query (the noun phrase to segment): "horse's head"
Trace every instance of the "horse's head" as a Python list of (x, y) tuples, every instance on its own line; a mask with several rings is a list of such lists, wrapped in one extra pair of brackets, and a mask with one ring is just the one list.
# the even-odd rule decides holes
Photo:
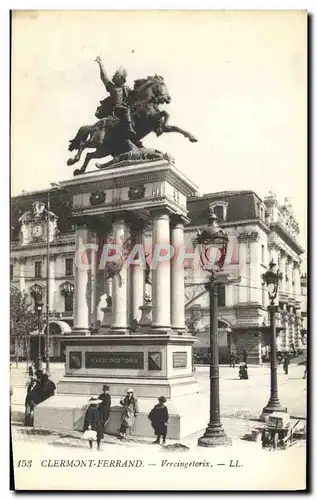
[(157, 75), (151, 76), (144, 79), (135, 81), (134, 90), (134, 103), (147, 101), (148, 102), (154, 102), (158, 104), (168, 104), (172, 101), (170, 96), (163, 77)]

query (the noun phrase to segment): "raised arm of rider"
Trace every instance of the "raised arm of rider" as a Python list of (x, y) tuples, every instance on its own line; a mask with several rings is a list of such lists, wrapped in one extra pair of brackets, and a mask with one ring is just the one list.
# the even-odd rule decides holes
[(103, 64), (100, 57), (98, 57), (97, 56), (96, 61), (99, 65), (100, 71), (100, 76), (101, 80), (105, 86), (108, 92), (109, 91), (110, 91), (112, 84), (112, 83), (107, 74)]

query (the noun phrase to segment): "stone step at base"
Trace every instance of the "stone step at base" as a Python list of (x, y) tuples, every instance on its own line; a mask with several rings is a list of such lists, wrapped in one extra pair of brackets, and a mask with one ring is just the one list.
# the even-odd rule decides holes
[[(78, 430), (82, 431), (86, 411), (89, 404), (86, 396), (61, 395), (59, 394), (39, 404), (35, 409), (34, 416), (34, 429), (67, 430)], [(172, 439), (181, 439), (206, 428), (209, 412), (209, 399), (201, 395), (191, 395), (176, 398), (167, 402), (167, 407), (169, 412), (168, 433), (168, 437)], [(148, 415), (155, 404), (157, 404), (157, 399), (151, 398), (138, 398), (140, 412), (136, 418), (134, 426), (131, 436), (153, 437), (153, 429), (149, 420)], [(118, 433), (122, 411), (122, 406), (119, 404), (120, 398), (112, 398), (112, 404), (109, 422), (106, 427), (106, 432), (110, 434), (114, 434)]]

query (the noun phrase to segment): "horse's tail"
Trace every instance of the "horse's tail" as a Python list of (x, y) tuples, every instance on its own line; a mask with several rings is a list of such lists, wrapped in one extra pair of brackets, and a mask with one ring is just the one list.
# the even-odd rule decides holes
[(91, 125), (86, 125), (88, 126), (84, 126), (80, 127), (74, 139), (70, 140), (70, 144), (69, 145), (68, 150), (71, 151), (78, 149), (79, 149), (80, 145), (81, 142), (85, 141), (88, 137), (91, 131)]

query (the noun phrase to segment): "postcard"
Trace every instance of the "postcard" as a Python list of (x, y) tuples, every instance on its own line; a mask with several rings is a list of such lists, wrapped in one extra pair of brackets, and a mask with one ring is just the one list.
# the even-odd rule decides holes
[(11, 90), (11, 188), (10, 293), (10, 397), (12, 457), (15, 491), (26, 491), (293, 491), (306, 490), (307, 310), (307, 15), (306, 11), (22, 11), (12, 11)]

